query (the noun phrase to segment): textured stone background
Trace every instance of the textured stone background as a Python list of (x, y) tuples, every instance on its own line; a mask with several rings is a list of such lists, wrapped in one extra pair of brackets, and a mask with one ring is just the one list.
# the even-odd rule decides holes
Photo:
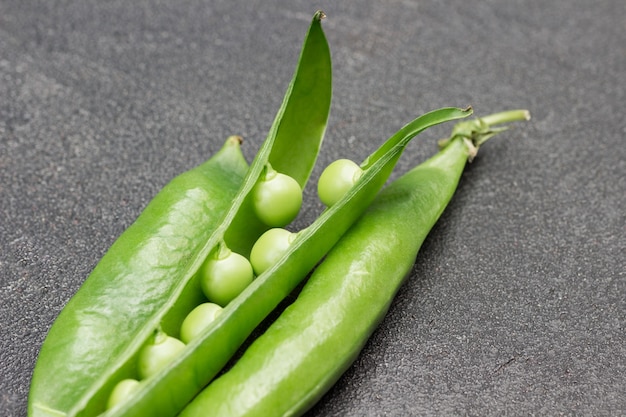
[[(219, 0), (60, 1), (0, 0), (0, 415), (25, 416), (29, 381), (38, 350), (52, 321), (117, 236), (134, 220), (151, 197), (173, 176), (210, 156), (230, 133), (244, 135), (246, 155), (251, 159), (270, 125), (292, 73), (309, 19), (318, 7), (329, 15), (324, 24), (334, 60), (334, 101), (326, 139), (313, 180), (327, 163), (340, 156), (359, 160), (410, 119), (436, 107), (473, 105), (478, 115), (511, 108), (530, 108), (534, 119), (489, 143), (465, 173), (455, 198), (423, 246), (411, 276), (394, 301), (388, 315), (353, 366), (309, 414), (313, 416), (501, 415), (626, 415), (626, 197), (626, 117), (626, 3), (621, 0), (409, 1), (404, 0), (335, 2)], [(407, 148), (394, 177), (435, 152), (434, 140), (448, 131), (450, 125), (432, 130)], [(312, 187), (306, 190), (307, 206), (295, 227), (305, 227), (320, 211)]]

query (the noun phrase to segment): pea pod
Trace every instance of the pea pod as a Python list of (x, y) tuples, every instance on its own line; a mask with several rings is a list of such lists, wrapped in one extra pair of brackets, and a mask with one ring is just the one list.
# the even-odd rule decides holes
[(526, 111), (510, 111), (459, 124), (441, 152), (404, 175), (382, 191), (368, 210), (341, 239), (311, 276), (296, 300), (281, 315), (246, 351), (232, 368), (213, 382), (181, 413), (180, 417), (206, 416), (206, 410), (223, 417), (276, 415), (287, 416), (301, 415), (325, 393), (356, 358), (368, 338), (385, 315), (394, 296), (413, 266), (419, 248), (448, 203), (457, 187), (467, 159), (474, 156), (479, 145), (501, 129), (492, 129), (491, 124), (527, 119)]
[(444, 108), (427, 113), (406, 125), (382, 145), (387, 151), (383, 153), (376, 151), (366, 161), (368, 167), (352, 189), (335, 204), (326, 210), (308, 227), (302, 231), (277, 263), (258, 276), (242, 293), (225, 307), (220, 314), (165, 370), (142, 384), (125, 403), (107, 412), (105, 416), (175, 416), (223, 367), (258, 325), (306, 276), (370, 204), (391, 173), (402, 152), (411, 139), (430, 126), (471, 115), (471, 109)]
[(203, 165), (176, 178), (157, 195), (138, 218), (116, 241), (54, 323), (41, 349), (32, 379), (28, 410), (30, 416), (62, 416), (95, 415), (103, 412), (110, 392), (118, 381), (135, 377), (138, 352), (158, 328), (162, 329), (168, 334), (177, 336), (184, 316), (203, 300), (194, 275), (209, 254), (221, 241), (228, 240), (232, 248), (246, 253), (265, 227), (254, 215), (247, 196), (267, 162), (304, 185), (309, 177), (324, 136), (331, 101), (331, 66), (329, 49), (320, 24), (323, 14), (319, 11), (314, 17), (304, 42), (296, 70), (266, 139), (249, 169), (239, 150), (239, 142), (232, 138), (220, 152)]

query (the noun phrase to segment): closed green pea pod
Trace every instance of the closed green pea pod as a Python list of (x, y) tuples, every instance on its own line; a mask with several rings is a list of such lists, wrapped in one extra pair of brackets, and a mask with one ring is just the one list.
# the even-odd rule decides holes
[[(411, 270), (420, 246), (454, 194), (467, 159), (475, 154), (477, 146), (497, 131), (484, 124), (480, 130), (455, 134), (442, 151), (395, 181), (382, 191), (366, 212), (342, 238), (315, 271), (295, 301), (247, 350), (231, 369), (213, 382), (181, 413), (180, 417), (204, 416), (207, 409), (213, 414), (225, 417), (258, 416), (293, 416), (303, 414), (328, 390), (356, 358), (365, 343), (387, 311), (394, 296)], [(527, 119), (528, 113), (524, 111), (513, 111), (486, 117), (490, 124)], [(478, 126), (474, 120), (464, 126)]]

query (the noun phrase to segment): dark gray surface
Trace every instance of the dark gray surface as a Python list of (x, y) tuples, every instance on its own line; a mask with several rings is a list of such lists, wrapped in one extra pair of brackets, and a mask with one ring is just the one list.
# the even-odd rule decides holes
[[(399, 1), (309, 2), (251, 1), (44, 1), (0, 0), (0, 415), (24, 416), (30, 378), (37, 352), (54, 318), (112, 242), (171, 177), (210, 156), (230, 133), (246, 137), (245, 154), (252, 158), (271, 123), (291, 75), (305, 30), (316, 7), (329, 14), (324, 24), (334, 59), (334, 101), (326, 140), (314, 178), (327, 163), (339, 156), (360, 159), (412, 117), (437, 107), (473, 105), (478, 115), (515, 107), (531, 109), (534, 119), (486, 145), (463, 177), (458, 193), (420, 252), (414, 271), (357, 362), (311, 412), (310, 416), (499, 415), (626, 415), (625, 155), (626, 3), (621, 0), (440, 1), (436, 2)], [(398, 167), (398, 174), (436, 151), (432, 141), (448, 131), (448, 126), (431, 131), (407, 150)], [(312, 188), (307, 190), (307, 208), (295, 226), (304, 227), (319, 211)]]

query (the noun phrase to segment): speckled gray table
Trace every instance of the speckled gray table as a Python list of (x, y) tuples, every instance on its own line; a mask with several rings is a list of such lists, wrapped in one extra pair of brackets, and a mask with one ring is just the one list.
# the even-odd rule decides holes
[[(293, 70), (305, 29), (315, 8), (323, 8), (329, 17), (324, 24), (334, 59), (334, 102), (318, 168), (341, 155), (359, 160), (410, 118), (437, 107), (473, 105), (478, 115), (510, 108), (529, 108), (535, 118), (488, 144), (464, 175), (455, 198), (423, 246), (411, 276), (357, 362), (309, 414), (313, 416), (499, 415), (626, 415), (626, 225), (626, 116), (626, 3), (621, 0), (580, 0), (452, 1), (426, 2), (394, 0), (342, 2), (219, 1), (60, 1), (0, 0), (0, 415), (25, 415), (29, 381), (39, 348), (53, 320), (115, 238), (130, 224), (158, 189), (173, 176), (209, 156), (230, 133), (246, 137), (245, 154), (251, 159), (266, 134)], [(401, 173), (435, 151), (434, 140), (448, 131), (448, 126), (434, 129), (406, 150), (396, 172)], [(306, 190), (307, 207), (295, 227), (307, 225), (320, 209), (312, 188)]]

